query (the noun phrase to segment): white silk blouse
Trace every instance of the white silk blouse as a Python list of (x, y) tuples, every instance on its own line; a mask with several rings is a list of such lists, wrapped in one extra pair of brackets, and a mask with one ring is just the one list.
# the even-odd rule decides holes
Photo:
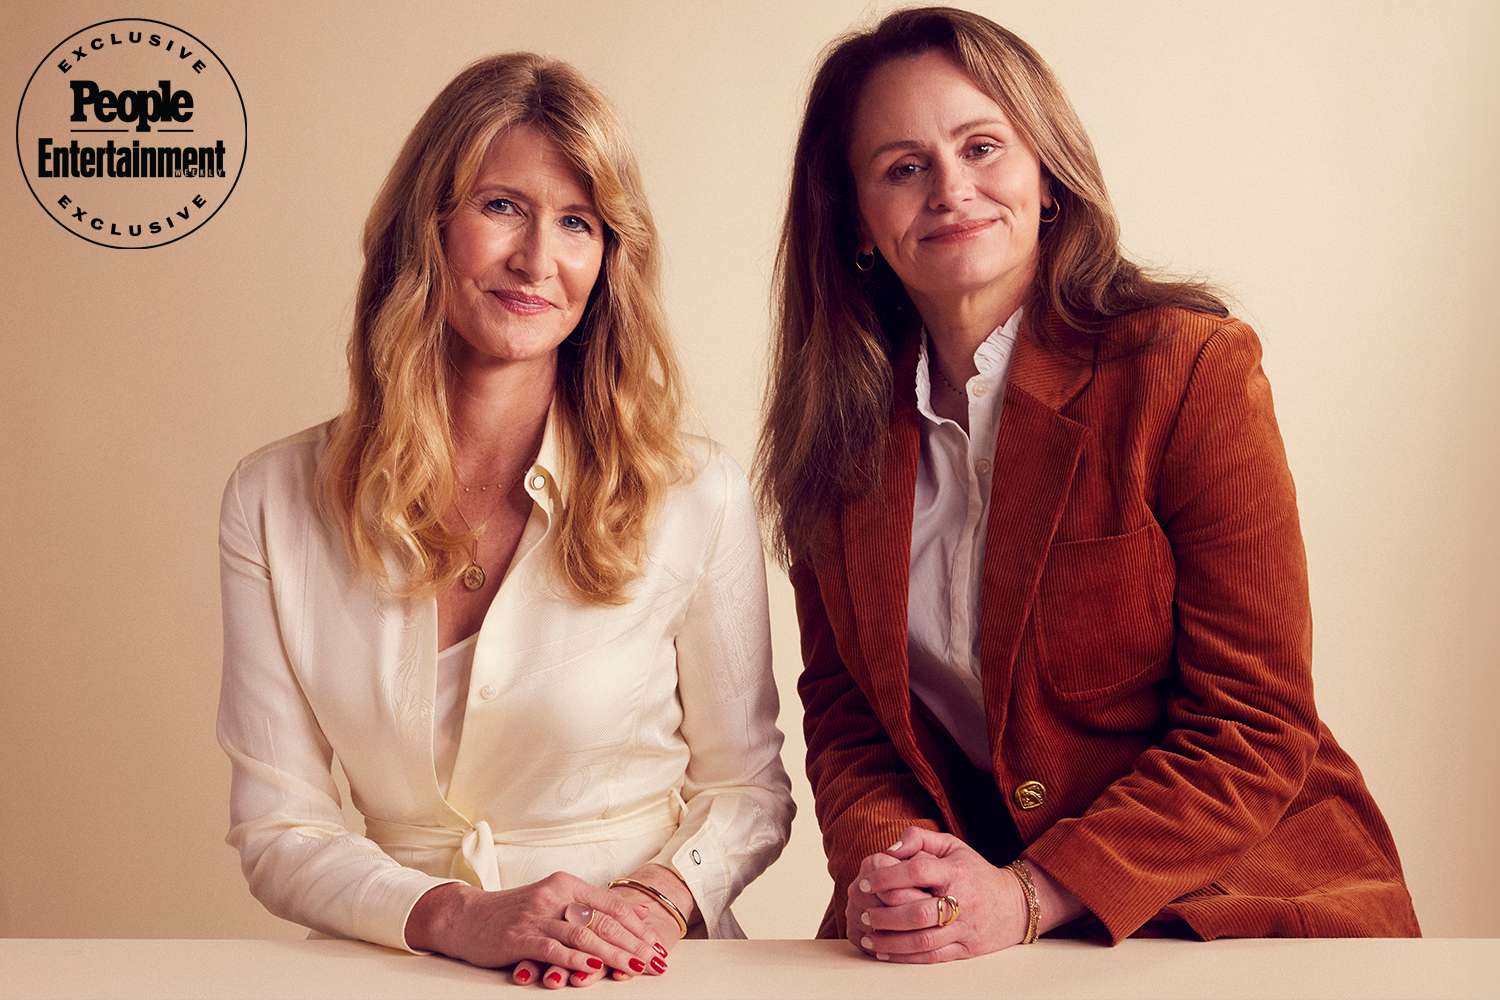
[(462, 730), (465, 708), (471, 684), (474, 646), (477, 640), (477, 632), (438, 652), (436, 667), (433, 736), (435, 774), (441, 791), (446, 797), (450, 786)]
[[(454, 746), (435, 739), (437, 601), (394, 599), (353, 568), (342, 539), (315, 513), (314, 474), (330, 428), (325, 423), (264, 447), (239, 462), (223, 493), (220, 527), (224, 651), (217, 735), (232, 765), (228, 843), (237, 849), (251, 892), (274, 914), (324, 933), (405, 948), (405, 922), (418, 897), (437, 885), (459, 880), (490, 890), (517, 887), (562, 869), (598, 885), (653, 861), (676, 871), (693, 893), (706, 936), (743, 937), (729, 907), (740, 891), (778, 856), (788, 837), (794, 808), (780, 754), (762, 550), (748, 483), (742, 469), (710, 440), (684, 437), (696, 474), (671, 488), (650, 530), (641, 572), (618, 607), (582, 603), (556, 579), (551, 556), (560, 489), (552, 423), (524, 484), (535, 502), (511, 567), (473, 639), (466, 696), (441, 710)], [(345, 829), (330, 765), (338, 755), (366, 834)]]

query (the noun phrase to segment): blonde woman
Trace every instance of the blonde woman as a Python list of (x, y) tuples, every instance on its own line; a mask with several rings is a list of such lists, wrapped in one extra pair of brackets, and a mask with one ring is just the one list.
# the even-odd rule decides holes
[[(683, 934), (743, 937), (728, 907), (741, 888), (776, 859), (794, 811), (780, 758), (761, 551), (745, 474), (711, 442), (679, 432), (679, 378), (659, 304), (657, 238), (633, 158), (605, 101), (566, 64), (514, 53), (471, 65), (441, 92), (409, 136), (370, 214), (350, 349), (351, 397), (340, 417), (260, 449), (239, 463), (224, 492), (220, 537), (225, 640), (218, 736), (233, 765), (230, 835), (252, 892), (271, 912), (321, 932), (512, 969), (514, 981), (555, 986), (666, 971), (667, 948)], [(346, 830), (330, 768), (338, 755), (366, 833)]]

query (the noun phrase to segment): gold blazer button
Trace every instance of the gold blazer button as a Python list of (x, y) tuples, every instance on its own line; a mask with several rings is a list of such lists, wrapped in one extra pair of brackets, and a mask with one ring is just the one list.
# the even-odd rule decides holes
[(1046, 795), (1045, 786), (1040, 782), (1033, 779), (1022, 783), (1015, 788), (1014, 797), (1017, 804), (1022, 810), (1029, 810), (1037, 808), (1044, 803)]

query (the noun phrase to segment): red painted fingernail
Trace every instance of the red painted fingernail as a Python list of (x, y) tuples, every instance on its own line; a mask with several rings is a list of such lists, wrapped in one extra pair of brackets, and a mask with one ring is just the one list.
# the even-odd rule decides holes
[(582, 984), (588, 981), (589, 974), (582, 972), (575, 972), (572, 977), (575, 984)]
[(660, 957), (651, 959), (651, 968), (659, 974), (665, 971), (667, 967), (666, 963)]
[(524, 969), (516, 971), (515, 976), (516, 980), (521, 983), (526, 983), (530, 981), (532, 974), (530, 970)]
[(558, 983), (562, 982), (562, 973), (554, 971), (546, 977), (546, 981), (550, 983)]
[(593, 957), (586, 958), (586, 963), (591, 969), (598, 970), (603, 968), (603, 963), (600, 959)]
[(637, 973), (641, 973), (644, 972), (645, 966), (643, 962), (637, 958), (632, 957), (628, 963), (631, 970)]
[(668, 955), (667, 949), (659, 942), (654, 942), (653, 947), (657, 953), (664, 958)]

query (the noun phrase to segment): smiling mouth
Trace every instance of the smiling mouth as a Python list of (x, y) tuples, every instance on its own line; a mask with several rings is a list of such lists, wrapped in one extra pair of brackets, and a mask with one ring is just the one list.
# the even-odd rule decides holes
[(921, 242), (932, 243), (944, 243), (957, 242), (975, 237), (995, 224), (999, 219), (968, 220), (940, 227), (934, 230), (926, 236), (921, 238)]
[(551, 303), (545, 299), (510, 290), (501, 289), (490, 292), (504, 308), (519, 315), (537, 315), (553, 308)]

